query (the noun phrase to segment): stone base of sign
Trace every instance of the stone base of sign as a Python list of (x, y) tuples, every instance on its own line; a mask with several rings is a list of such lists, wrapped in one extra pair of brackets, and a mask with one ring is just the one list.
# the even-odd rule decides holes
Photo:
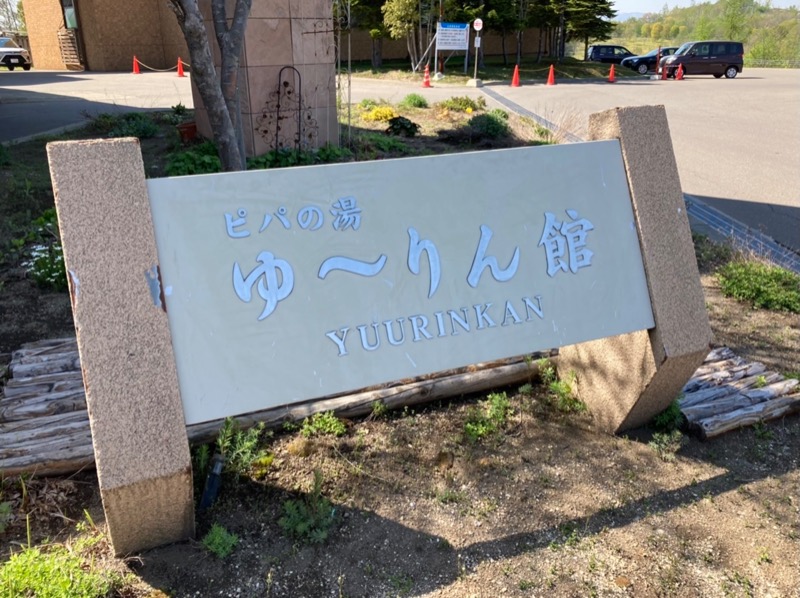
[(655, 329), (590, 342), (561, 349), (558, 361), (560, 376), (575, 372), (578, 396), (586, 402), (599, 428), (614, 433), (644, 424), (675, 400), (682, 387), (706, 356), (712, 339), (689, 226), (664, 106), (647, 106), (614, 109), (591, 115), (589, 125), (590, 140), (619, 139), (628, 177), (655, 323)]
[(169, 328), (159, 281), (157, 252), (139, 142), (135, 139), (49, 143), (48, 154), (65, 256), (99, 482), (109, 532), (115, 553), (120, 555), (192, 537), (194, 533), (192, 478), (189, 449)]
[(482, 80), (472, 78), (467, 81), (466, 86), (469, 87), (474, 87), (478, 88), (483, 87), (483, 83)]

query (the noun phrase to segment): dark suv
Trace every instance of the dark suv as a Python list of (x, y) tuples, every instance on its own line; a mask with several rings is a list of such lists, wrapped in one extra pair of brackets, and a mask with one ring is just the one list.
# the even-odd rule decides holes
[(722, 41), (699, 41), (697, 42), (688, 42), (679, 47), (675, 54), (661, 59), (659, 72), (665, 68), (669, 77), (675, 76), (679, 66), (683, 65), (683, 74), (700, 75), (712, 75), (716, 78), (724, 77), (729, 78), (734, 78), (742, 71), (743, 61), (743, 46), (742, 42)]
[(593, 45), (588, 48), (586, 60), (595, 62), (619, 64), (624, 59), (635, 55), (625, 47), (614, 45)]

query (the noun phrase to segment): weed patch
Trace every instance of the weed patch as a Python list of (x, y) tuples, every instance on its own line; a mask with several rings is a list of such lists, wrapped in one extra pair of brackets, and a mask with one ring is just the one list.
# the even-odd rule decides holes
[(675, 400), (663, 411), (654, 417), (652, 423), (653, 427), (658, 431), (664, 433), (670, 433), (680, 428), (683, 424), (684, 418), (677, 400)]
[(238, 536), (227, 531), (224, 527), (215, 523), (203, 538), (202, 543), (209, 551), (220, 559), (224, 559), (232, 553), (239, 541)]
[(478, 407), (471, 409), (468, 414), (464, 427), (465, 436), (469, 442), (476, 442), (499, 433), (505, 425), (511, 412), (511, 405), (506, 392), (489, 394), (487, 399), (481, 402)]
[(308, 438), (314, 436), (343, 436), (346, 432), (346, 427), (343, 421), (336, 417), (332, 411), (327, 412), (313, 414), (310, 418), (305, 418), (302, 424), (301, 429), (302, 435)]
[(253, 463), (264, 456), (264, 452), (260, 445), (262, 432), (264, 431), (264, 424), (260, 423), (247, 430), (242, 430), (234, 419), (227, 418), (216, 439), (217, 450), (225, 458), (225, 471), (237, 475), (248, 475)]
[(335, 521), (335, 510), (328, 499), (322, 496), (322, 475), (319, 470), (315, 470), (313, 488), (311, 493), (301, 500), (286, 500), (283, 505), (283, 515), (278, 522), (281, 528), (291, 537), (297, 540), (312, 543), (322, 543), (327, 539), (329, 532)]
[(507, 114), (505, 119), (494, 113), (474, 115), (468, 122), (468, 126), (472, 131), (475, 136), (483, 138), (494, 139), (498, 139), (506, 137), (511, 134), (511, 130), (507, 121)]
[(676, 454), (685, 443), (686, 439), (678, 429), (671, 432), (658, 432), (654, 433), (652, 439), (648, 444), (657, 454), (659, 458), (666, 462), (674, 461)]

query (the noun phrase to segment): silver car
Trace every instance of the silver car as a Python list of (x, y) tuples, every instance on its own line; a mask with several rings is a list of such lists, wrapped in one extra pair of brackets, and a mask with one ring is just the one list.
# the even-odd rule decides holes
[(0, 37), (0, 66), (6, 66), (10, 72), (19, 67), (26, 71), (30, 70), (32, 65), (30, 55), (27, 49), (23, 48), (16, 44), (13, 39), (6, 37)]

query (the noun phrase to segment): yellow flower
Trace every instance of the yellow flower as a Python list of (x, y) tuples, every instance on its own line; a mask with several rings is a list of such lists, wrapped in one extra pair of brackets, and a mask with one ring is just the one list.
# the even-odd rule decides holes
[(471, 107), (467, 107), (466, 109), (466, 113), (469, 114), (470, 114), (474, 111), (473, 110)]

